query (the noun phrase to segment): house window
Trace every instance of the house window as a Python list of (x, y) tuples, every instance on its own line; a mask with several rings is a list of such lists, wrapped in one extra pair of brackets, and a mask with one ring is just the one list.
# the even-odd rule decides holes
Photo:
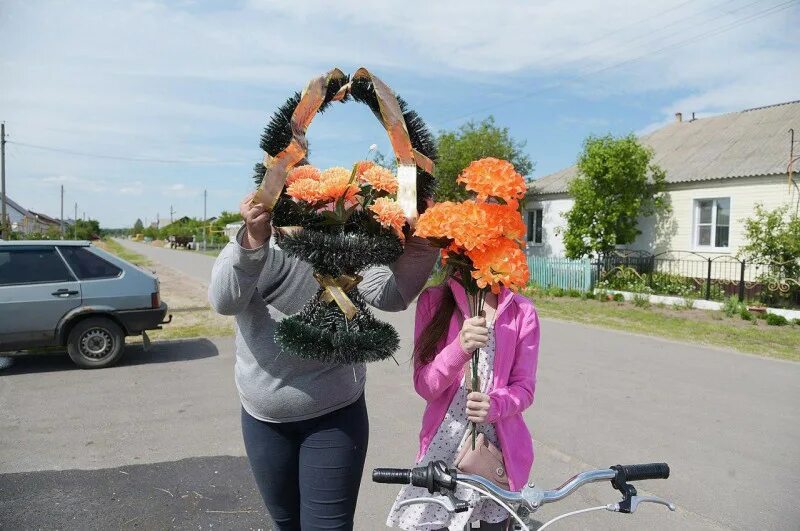
[(543, 219), (543, 209), (535, 209), (528, 212), (527, 225), (527, 241), (534, 244), (543, 244), (543, 231), (542, 227)]
[(716, 198), (714, 199), (703, 199), (695, 200), (695, 224), (694, 239), (695, 247), (714, 248), (729, 248), (730, 214), (730, 198)]

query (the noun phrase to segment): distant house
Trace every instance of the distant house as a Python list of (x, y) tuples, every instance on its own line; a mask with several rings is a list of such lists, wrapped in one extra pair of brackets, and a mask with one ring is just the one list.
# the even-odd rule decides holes
[(24, 234), (45, 233), (51, 228), (56, 228), (60, 229), (60, 221), (44, 214), (28, 210), (23, 207), (8, 197), (6, 197), (6, 208), (12, 231)]
[[(640, 138), (641, 142), (655, 150), (654, 162), (665, 170), (671, 213), (659, 219), (652, 217), (641, 219), (639, 225), (642, 234), (627, 248), (656, 254), (670, 250), (690, 251), (705, 256), (735, 255), (744, 242), (744, 220), (752, 215), (757, 202), (771, 209), (787, 203), (797, 206), (800, 202), (800, 185), (797, 178), (789, 179), (787, 170), (790, 160), (790, 128), (794, 130), (800, 140), (800, 100), (706, 118), (686, 120), (678, 113), (674, 122)], [(565, 255), (561, 231), (567, 223), (562, 215), (571, 209), (573, 202), (567, 192), (569, 182), (576, 176), (577, 168), (573, 166), (534, 181), (530, 184), (531, 192), (526, 207), (529, 255), (555, 257)], [(795, 143), (794, 155), (798, 155), (800, 144)]]

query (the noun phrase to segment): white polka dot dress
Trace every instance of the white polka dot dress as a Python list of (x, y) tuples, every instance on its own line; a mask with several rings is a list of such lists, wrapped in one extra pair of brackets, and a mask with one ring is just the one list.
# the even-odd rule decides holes
[[(470, 522), (483, 521), (491, 523), (497, 523), (508, 519), (508, 513), (491, 500), (480, 500), (479, 494), (462, 486), (457, 486), (455, 494), (458, 498), (469, 502), (470, 510), (460, 513), (451, 513), (437, 504), (416, 504), (403, 507), (397, 507), (404, 500), (421, 497), (430, 497), (427, 489), (408, 485), (401, 489), (387, 519), (387, 526), (400, 528), (409, 531), (431, 531), (445, 529), (452, 531), (462, 531)], [(467, 390), (463, 384), (456, 393), (442, 422), (418, 466), (423, 466), (432, 461), (441, 460), (452, 466), (463, 444), (469, 444), (471, 439), (468, 420), (466, 414)], [(489, 325), (489, 337), (486, 348), (480, 350), (478, 368), (482, 392), (486, 391), (492, 379), (495, 349), (495, 340), (493, 327)], [(494, 426), (490, 424), (483, 424), (478, 427), (486, 438), (499, 448)], [(464, 378), (471, 378), (467, 373)]]

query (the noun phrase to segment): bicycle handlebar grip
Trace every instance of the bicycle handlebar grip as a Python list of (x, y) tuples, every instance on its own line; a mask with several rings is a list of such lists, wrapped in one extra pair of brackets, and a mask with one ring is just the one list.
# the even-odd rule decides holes
[(409, 484), (411, 481), (411, 469), (382, 468), (377, 468), (373, 470), (372, 478), (373, 482), (379, 483), (396, 484)]
[(669, 479), (670, 469), (667, 463), (650, 463), (648, 464), (624, 465), (617, 465), (611, 468), (617, 471), (617, 479), (624, 481), (632, 481), (652, 479)]

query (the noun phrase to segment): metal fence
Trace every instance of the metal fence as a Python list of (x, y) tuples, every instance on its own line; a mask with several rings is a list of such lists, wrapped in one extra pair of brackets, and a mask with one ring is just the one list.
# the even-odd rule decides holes
[(780, 307), (800, 307), (800, 262), (774, 263), (761, 263), (743, 260), (730, 256), (707, 256), (691, 251), (668, 251), (654, 255), (637, 251), (619, 251), (603, 256), (594, 262), (596, 277), (606, 288), (633, 291), (646, 291), (650, 293), (716, 300), (723, 300), (735, 295), (741, 302), (757, 302)]

